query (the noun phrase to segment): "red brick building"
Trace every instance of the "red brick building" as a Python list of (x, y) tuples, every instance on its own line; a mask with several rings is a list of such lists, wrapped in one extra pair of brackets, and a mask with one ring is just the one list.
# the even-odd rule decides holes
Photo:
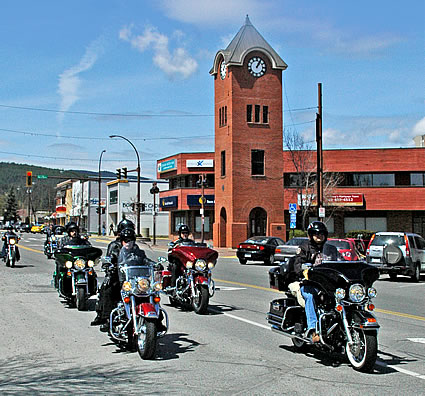
[[(302, 177), (296, 174), (294, 164), (287, 151), (283, 151), (282, 73), (288, 66), (257, 31), (248, 19), (226, 49), (217, 51), (210, 74), (214, 77), (215, 113), (215, 153), (181, 153), (158, 160), (158, 178), (169, 179), (170, 190), (160, 193), (160, 208), (170, 211), (170, 236), (175, 235), (179, 223), (188, 223), (197, 239), (204, 228), (204, 239), (212, 239), (217, 247), (233, 247), (251, 235), (272, 235), (287, 239), (290, 222), (289, 203), (295, 203), (299, 206), (307, 199), (314, 199), (314, 190), (303, 193), (299, 184)], [(425, 227), (425, 148), (408, 149), (324, 150), (323, 166), (326, 173), (337, 175), (338, 185), (328, 192), (326, 214), (333, 214), (327, 221), (331, 232), (338, 236), (351, 229), (413, 230), (424, 235)], [(207, 182), (202, 189), (198, 183), (201, 174)], [(302, 220), (300, 210), (296, 216), (297, 228)], [(204, 211), (202, 215), (201, 196), (204, 196)], [(306, 221), (313, 219), (311, 212)], [(308, 156), (316, 156), (312, 151)]]

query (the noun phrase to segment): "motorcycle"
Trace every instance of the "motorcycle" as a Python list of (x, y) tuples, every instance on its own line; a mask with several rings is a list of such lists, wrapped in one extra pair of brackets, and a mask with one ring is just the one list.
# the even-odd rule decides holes
[(11, 234), (5, 233), (7, 234), (3, 235), (2, 239), (6, 244), (6, 254), (3, 259), (5, 262), (7, 267), (15, 267), (16, 260), (17, 262), (19, 258), (19, 250), (17, 245), (19, 241), (21, 238), (15, 234)]
[[(160, 262), (155, 265), (140, 265), (136, 262), (132, 262), (131, 257), (118, 267), (119, 278), (122, 285), (121, 290), (121, 300), (116, 308), (111, 311), (109, 323), (109, 334), (114, 341), (132, 351), (136, 349), (142, 359), (153, 359), (156, 353), (157, 343), (157, 339), (164, 336), (167, 332), (169, 327), (169, 322), (167, 313), (160, 305), (160, 295), (163, 285), (162, 279), (163, 269), (161, 262), (167, 261), (165, 258), (160, 258)], [(161, 324), (164, 317), (166, 322), (165, 327)], [(110, 258), (105, 257), (106, 263), (110, 262)]]
[(183, 306), (187, 305), (191, 306), (197, 314), (205, 314), (208, 308), (209, 300), (214, 295), (215, 289), (215, 285), (212, 276), (212, 270), (216, 264), (218, 256), (218, 252), (208, 247), (206, 243), (186, 242), (182, 242), (177, 245), (170, 243), (169, 248), (168, 260), (174, 268), (175, 274), (182, 274), (179, 276), (176, 275), (175, 283), (166, 288), (165, 290), (169, 296), (169, 301), (172, 306), (179, 304)]
[(49, 235), (47, 242), (44, 247), (44, 254), (47, 256), (48, 260), (52, 258), (55, 251), (60, 245), (60, 239), (64, 236), (60, 235), (51, 235), (50, 237)]
[(303, 284), (307, 283), (315, 286), (320, 290), (315, 300), (318, 323), (316, 331), (320, 338), (320, 342), (314, 344), (306, 334), (306, 318), (304, 308), (299, 304), (297, 299), (288, 289), (288, 284), (290, 277), (290, 265), (284, 264), (282, 268), (276, 267), (269, 270), (270, 287), (287, 293), (284, 297), (271, 301), (267, 319), (273, 331), (291, 338), (294, 346), (298, 351), (303, 351), (310, 345), (327, 352), (334, 352), (346, 355), (350, 363), (355, 370), (365, 372), (372, 371), (377, 357), (378, 343), (377, 337), (380, 326), (372, 312), (375, 307), (371, 301), (377, 294), (376, 290), (372, 285), (379, 277), (379, 270), (361, 261), (325, 261), (321, 264), (313, 267), (308, 271), (308, 281), (304, 280)]
[(76, 306), (79, 311), (87, 310), (87, 302), (89, 297), (97, 293), (97, 275), (94, 268), (99, 262), (103, 251), (90, 245), (79, 245), (73, 246), (67, 245), (56, 250), (54, 254), (57, 264), (57, 268), (60, 268), (59, 273), (54, 272), (53, 277), (54, 285), (60, 296), (69, 302), (72, 306)]

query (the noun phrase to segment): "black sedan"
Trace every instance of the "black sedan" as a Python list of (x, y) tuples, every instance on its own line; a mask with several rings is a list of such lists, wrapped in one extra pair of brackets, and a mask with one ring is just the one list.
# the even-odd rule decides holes
[(270, 265), (274, 263), (274, 255), (276, 247), (279, 245), (285, 244), (283, 240), (279, 238), (271, 236), (254, 236), (239, 244), (238, 248), (236, 253), (240, 263), (245, 265), (249, 261), (263, 261), (266, 265)]

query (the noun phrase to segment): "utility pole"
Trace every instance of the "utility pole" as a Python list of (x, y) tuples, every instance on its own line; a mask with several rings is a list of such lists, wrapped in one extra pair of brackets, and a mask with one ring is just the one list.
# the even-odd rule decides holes
[(153, 207), (152, 211), (153, 219), (153, 245), (156, 245), (156, 194), (159, 193), (159, 189), (157, 185), (157, 182), (153, 182), (152, 184), (152, 188), (150, 189), (150, 193), (153, 194)]
[(204, 237), (205, 217), (205, 204), (204, 189), (206, 185), (206, 179), (205, 174), (201, 174), (199, 177), (198, 186), (200, 185), (201, 189), (201, 207), (200, 211), (201, 217), (201, 243), (205, 242), (204, 241)]
[(320, 218), (321, 213), (321, 209), (323, 206), (323, 160), (322, 137), (322, 84), (318, 82), (318, 112), (316, 115), (316, 132), (317, 154), (317, 176), (316, 187), (317, 205), (318, 217)]

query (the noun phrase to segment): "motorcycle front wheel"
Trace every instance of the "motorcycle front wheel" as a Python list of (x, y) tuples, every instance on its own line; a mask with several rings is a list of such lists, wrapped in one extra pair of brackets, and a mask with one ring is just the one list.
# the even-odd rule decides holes
[(137, 343), (136, 347), (140, 357), (145, 360), (152, 359), (154, 358), (156, 352), (157, 342), (157, 329), (156, 322), (152, 321), (147, 321), (140, 317), (138, 319), (138, 324), (139, 330), (142, 326), (146, 327), (144, 332), (140, 331), (136, 341)]
[(77, 289), (76, 300), (76, 306), (79, 311), (83, 311), (87, 310), (87, 303), (86, 292), (85, 287), (80, 287)]
[(15, 267), (16, 257), (16, 252), (17, 251), (13, 250), (11, 252), (11, 262), (10, 260), (11, 267)]
[(378, 346), (376, 333), (366, 333), (362, 330), (358, 329), (351, 329), (351, 335), (354, 343), (350, 345), (347, 341), (346, 348), (346, 354), (350, 363), (356, 371), (366, 372), (370, 372), (373, 370), (377, 357), (377, 352)]
[(195, 293), (192, 297), (192, 306), (194, 310), (197, 314), (205, 314), (207, 311), (209, 300), (209, 292), (207, 287), (203, 286), (198, 286), (196, 287), (195, 288)]

